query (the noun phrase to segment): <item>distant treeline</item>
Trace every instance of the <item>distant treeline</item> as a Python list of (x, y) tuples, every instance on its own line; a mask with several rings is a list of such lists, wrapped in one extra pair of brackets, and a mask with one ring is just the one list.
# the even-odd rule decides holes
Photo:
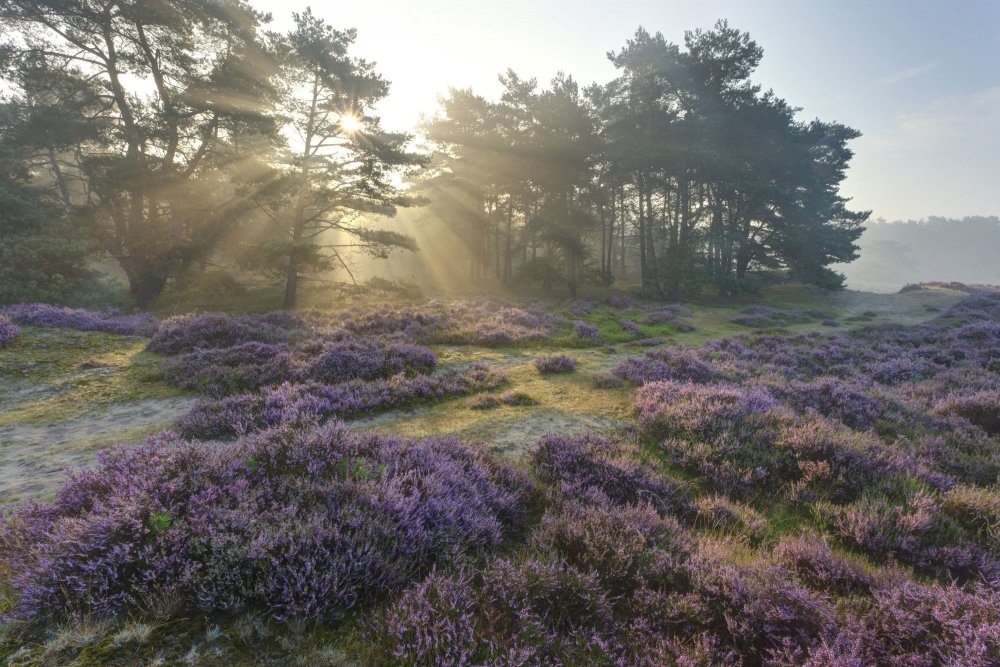
[(937, 281), (955, 281), (977, 284), (1000, 284), (1000, 216), (976, 216), (954, 219), (933, 216), (926, 219), (890, 222), (879, 220), (869, 223), (859, 242), (861, 250), (859, 259), (843, 268), (850, 285), (896, 287), (906, 283)]

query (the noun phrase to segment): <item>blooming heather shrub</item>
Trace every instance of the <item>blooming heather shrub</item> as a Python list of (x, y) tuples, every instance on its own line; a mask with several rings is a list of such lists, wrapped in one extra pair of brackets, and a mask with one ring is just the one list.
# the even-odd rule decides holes
[(799, 470), (799, 475), (790, 491), (791, 497), (806, 498), (820, 497), (838, 503), (850, 502), (862, 494), (890, 481), (895, 470), (881, 442), (873, 436), (852, 431), (823, 419), (809, 419), (783, 428), (776, 443), (792, 452)]
[(612, 664), (613, 650), (606, 638), (611, 634), (613, 618), (612, 608), (595, 575), (581, 573), (571, 566), (531, 558), (524, 560), (497, 559), (479, 572), (477, 588), (471, 585), (467, 576), (461, 574), (446, 578), (435, 574), (409, 590), (371, 625), (369, 634), (382, 662), (424, 666), (564, 664)]
[(796, 537), (782, 539), (775, 547), (772, 553), (774, 561), (787, 570), (795, 574), (802, 583), (816, 591), (844, 595), (869, 592), (874, 583), (874, 577), (863, 569), (856, 563), (834, 552), (818, 535), (804, 535)]
[(692, 584), (698, 604), (696, 612), (701, 622), (726, 639), (735, 650), (752, 664), (765, 663), (768, 655), (777, 651), (791, 651), (803, 654), (836, 631), (837, 623), (833, 607), (824, 597), (801, 586), (785, 571), (777, 567), (735, 567), (714, 558), (700, 555), (692, 560)]
[(934, 412), (947, 415), (956, 415), (965, 419), (992, 435), (1000, 435), (1000, 389), (985, 390), (965, 395), (949, 395), (937, 403), (934, 407)]
[(646, 384), (637, 391), (634, 407), (642, 427), (650, 435), (662, 438), (663, 452), (672, 463), (699, 473), (708, 479), (716, 490), (747, 499), (762, 492), (772, 493), (799, 478), (798, 466), (790, 451), (774, 444), (781, 424), (789, 419), (770, 394), (758, 387), (744, 389), (719, 385), (697, 385), (665, 381)]
[(576, 321), (574, 324), (573, 335), (577, 340), (590, 343), (595, 343), (600, 341), (600, 334), (599, 330), (595, 325), (582, 321)]
[(269, 322), (265, 317), (243, 316), (232, 316), (221, 313), (209, 313), (197, 315), (184, 315), (172, 317), (162, 322), (149, 344), (149, 349), (155, 352), (171, 355), (192, 351), (201, 348), (226, 348), (250, 342), (277, 343), (288, 340), (289, 332)]
[(694, 503), (696, 525), (724, 532), (743, 536), (753, 543), (759, 542), (766, 537), (768, 530), (768, 523), (765, 517), (750, 506), (734, 501), (722, 495), (707, 495), (698, 498)]
[(299, 365), (287, 345), (250, 342), (227, 348), (200, 349), (167, 359), (163, 365), (164, 380), (170, 385), (215, 396), (223, 396), (242, 393), (296, 379), (299, 372)]
[(641, 426), (652, 434), (710, 439), (727, 435), (742, 440), (770, 422), (769, 414), (780, 406), (767, 390), (761, 387), (744, 388), (725, 385), (700, 385), (674, 381), (655, 381), (644, 384), (637, 391), (633, 406)]
[(1000, 344), (1000, 322), (996, 321), (976, 321), (957, 328), (951, 334), (954, 339), (983, 346)]
[(605, 644), (613, 628), (613, 608), (596, 574), (581, 572), (572, 565), (535, 558), (519, 561), (500, 558), (482, 572), (484, 596), (498, 616), (493, 629), (514, 654), (520, 653), (542, 663), (583, 664), (600, 664), (607, 659)]
[(825, 416), (840, 420), (849, 427), (863, 430), (872, 427), (883, 415), (885, 408), (881, 402), (869, 396), (864, 385), (855, 381), (849, 381), (828, 377), (822, 377), (806, 382), (795, 381), (778, 384), (771, 388), (777, 397), (801, 411), (813, 410)]
[(639, 587), (671, 589), (683, 584), (686, 577), (685, 565), (690, 551), (691, 538), (671, 515), (661, 516), (652, 505), (646, 504), (605, 507), (589, 504), (569, 503), (546, 513), (532, 539), (533, 551), (550, 552), (583, 572), (595, 572), (612, 597), (628, 596)]
[(83, 309), (74, 309), (37, 303), (13, 305), (3, 308), (2, 312), (12, 320), (25, 325), (54, 328), (66, 328), (84, 331), (100, 331), (114, 334), (147, 336), (156, 331), (159, 323), (155, 317), (146, 313), (124, 315), (113, 311), (100, 312)]
[(752, 305), (743, 309), (743, 313), (750, 316), (759, 317), (765, 317), (772, 318), (778, 316), (779, 312), (773, 308), (761, 305)]
[(599, 307), (597, 300), (586, 298), (584, 299), (575, 299), (569, 302), (567, 309), (570, 313), (578, 317), (582, 317), (592, 312)]
[(569, 356), (560, 354), (561, 355), (553, 355), (541, 356), (535, 359), (534, 364), (537, 370), (542, 374), (554, 374), (571, 372), (575, 370), (575, 360)]
[(357, 434), (334, 422), (314, 431), (274, 430), (226, 445), (208, 446), (181, 442), (167, 435), (137, 447), (106, 451), (95, 469), (72, 476), (51, 504), (24, 504), (5, 516), (0, 531), (0, 562), (10, 573), (18, 616), (37, 619), (59, 618), (67, 614), (120, 613), (163, 593), (179, 598), (187, 609), (223, 611), (259, 610), (279, 620), (335, 618), (362, 600), (402, 587), (450, 555), (496, 549), (508, 529), (521, 520), (523, 503), (532, 486), (523, 475), (487, 460), (452, 437), (409, 440), (378, 434)]
[(642, 335), (642, 331), (638, 324), (631, 320), (626, 319), (622, 319), (618, 321), (623, 331), (635, 337), (638, 337)]
[(639, 385), (654, 381), (669, 380), (703, 383), (713, 382), (718, 378), (719, 374), (712, 364), (702, 359), (694, 349), (684, 346), (646, 352), (642, 358), (630, 358), (619, 364), (611, 371), (614, 375), (626, 381)]
[(478, 593), (464, 575), (446, 576), (433, 572), (422, 582), (410, 588), (378, 618), (369, 630), (373, 644), (384, 652), (385, 662), (425, 667), (455, 667), (481, 661), (490, 656), (492, 652), (482, 636), (484, 632), (482, 619), (478, 617)]
[(783, 321), (770, 316), (760, 315), (748, 315), (739, 315), (730, 319), (731, 323), (751, 328), (766, 328), (783, 326)]
[(686, 500), (682, 489), (673, 479), (655, 473), (636, 461), (638, 453), (636, 446), (601, 437), (588, 435), (570, 437), (552, 434), (542, 437), (532, 457), (532, 467), (537, 477), (544, 483), (558, 488), (562, 495), (573, 498), (625, 504), (643, 502), (651, 503), (661, 512), (683, 513), (686, 509)]
[(935, 498), (925, 492), (917, 492), (910, 495), (902, 506), (891, 505), (883, 499), (866, 498), (848, 507), (836, 508), (821, 504), (819, 511), (828, 525), (833, 529), (834, 535), (848, 546), (861, 549), (877, 559), (895, 558), (933, 575), (964, 582), (983, 581), (995, 586), (1000, 584), (1000, 564), (994, 556), (966, 536), (959, 525), (944, 515)]
[(961, 665), (971, 667), (984, 667), (1000, 664), (1000, 593), (981, 587), (965, 590), (955, 585), (923, 584), (901, 579), (875, 590), (873, 603), (862, 618), (858, 636), (866, 654), (866, 664), (930, 667), (937, 665)]
[(0, 349), (9, 346), (20, 334), (20, 329), (11, 322), (9, 318), (3, 315), (0, 315)]
[(336, 385), (326, 385), (313, 382), (297, 384), (287, 383), (265, 390), (260, 394), (245, 394), (226, 397), (218, 400), (202, 399), (195, 403), (190, 412), (179, 420), (177, 428), (184, 437), (200, 439), (226, 438), (252, 431), (284, 424), (307, 424), (332, 418), (347, 418), (386, 410), (426, 400), (433, 400), (494, 390), (507, 383), (507, 377), (482, 365), (475, 365), (464, 371), (450, 371), (433, 376), (395, 377), (385, 380), (356, 380)]
[(924, 360), (906, 356), (900, 356), (887, 359), (876, 363), (868, 369), (869, 376), (878, 382), (888, 385), (896, 385), (921, 379), (928, 377), (936, 371), (933, 364)]
[(387, 346), (371, 340), (357, 339), (350, 339), (329, 344), (312, 362), (303, 372), (306, 377), (327, 384), (336, 384), (353, 380), (370, 380), (389, 377), (401, 373), (412, 375), (429, 373), (436, 365), (436, 357), (428, 348), (410, 344), (392, 344)]

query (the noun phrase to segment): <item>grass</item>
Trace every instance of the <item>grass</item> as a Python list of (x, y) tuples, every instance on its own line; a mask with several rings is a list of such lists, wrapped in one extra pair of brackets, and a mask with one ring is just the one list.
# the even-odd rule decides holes
[(0, 400), (0, 427), (15, 424), (35, 425), (55, 423), (117, 404), (138, 402), (147, 399), (168, 398), (182, 394), (163, 383), (160, 371), (162, 356), (145, 351), (146, 339), (95, 332), (84, 332), (66, 329), (45, 329), (23, 326), (23, 333), (13, 346), (0, 351), (0, 390), (5, 390)]

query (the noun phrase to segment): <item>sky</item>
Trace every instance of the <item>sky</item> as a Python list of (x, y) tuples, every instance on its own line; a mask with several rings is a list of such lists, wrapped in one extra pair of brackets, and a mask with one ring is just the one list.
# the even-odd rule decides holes
[(293, 12), (309, 7), (336, 27), (359, 30), (354, 55), (377, 63), (377, 70), (391, 82), (391, 93), (378, 110), (386, 129), (410, 130), (424, 114), (434, 114), (438, 98), (451, 87), (470, 88), (491, 98), (499, 93), (498, 74), (509, 68), (545, 83), (560, 69), (584, 84), (609, 81), (617, 75), (605, 54), (622, 47), (639, 25), (681, 44), (685, 30), (711, 27), (719, 18), (748, 33), (764, 50), (764, 59), (753, 79), (801, 109), (799, 118), (842, 122), (864, 133), (852, 146), (856, 154), (842, 189), (856, 210), (871, 210), (875, 219), (918, 219), (930, 216), (1000, 215), (1000, 0), (607, 0), (603, 2), (558, 0), (369, 0), (326, 2), (295, 0), (250, 0), (256, 7), (272, 13), (274, 29), (287, 29)]

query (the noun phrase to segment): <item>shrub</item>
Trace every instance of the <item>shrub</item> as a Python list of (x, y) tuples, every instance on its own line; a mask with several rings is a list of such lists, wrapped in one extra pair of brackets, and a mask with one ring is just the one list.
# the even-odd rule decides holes
[(825, 416), (840, 420), (846, 425), (855, 429), (866, 429), (872, 427), (886, 412), (883, 403), (869, 396), (864, 385), (855, 381), (846, 381), (836, 378), (822, 377), (806, 382), (795, 381), (775, 385), (772, 389), (778, 397), (802, 411), (813, 410)]
[(838, 503), (849, 502), (865, 491), (870, 491), (889, 481), (895, 471), (877, 438), (851, 431), (828, 421), (820, 419), (810, 419), (782, 429), (776, 444), (789, 450), (796, 462), (800, 475), (791, 490), (793, 496), (805, 498), (821, 497)]
[(635, 337), (638, 337), (642, 335), (642, 331), (638, 324), (628, 319), (623, 319), (618, 321), (623, 331)]
[(574, 323), (574, 335), (577, 340), (590, 343), (595, 343), (600, 341), (600, 334), (598, 329), (595, 325), (582, 321), (578, 321)]
[(171, 355), (187, 352), (202, 348), (226, 348), (250, 342), (267, 343), (279, 343), (289, 340), (289, 332), (267, 321), (264, 317), (244, 316), (232, 316), (220, 313), (208, 313), (199, 315), (185, 315), (172, 317), (162, 322), (149, 344), (149, 349), (155, 352)]
[(565, 373), (574, 371), (576, 363), (574, 359), (566, 355), (552, 355), (548, 356), (541, 356), (535, 359), (534, 364), (539, 372), (543, 374), (550, 374)]
[(434, 572), (422, 582), (410, 588), (379, 617), (369, 630), (371, 639), (386, 661), (400, 664), (429, 667), (466, 665), (486, 657), (491, 653), (482, 636), (482, 622), (478, 615), (478, 592), (474, 590), (465, 576), (445, 576)]
[(611, 372), (616, 376), (634, 384), (640, 385), (649, 382), (667, 380), (707, 383), (715, 381), (719, 375), (717, 369), (710, 363), (702, 359), (695, 350), (687, 347), (676, 347), (648, 352), (641, 358), (630, 358), (617, 365)]
[(895, 558), (928, 573), (962, 582), (985, 581), (994, 584), (1000, 582), (1000, 563), (987, 551), (964, 536), (959, 526), (945, 516), (934, 497), (924, 492), (916, 492), (909, 495), (903, 505), (892, 505), (881, 499), (865, 499), (848, 507), (835, 509), (829, 506), (821, 506), (819, 510), (838, 538), (849, 546), (861, 549), (877, 559)]
[(686, 563), (690, 550), (690, 538), (673, 517), (660, 515), (652, 505), (619, 505), (612, 508), (568, 502), (557, 510), (547, 512), (533, 536), (533, 551), (550, 552), (583, 572), (594, 572), (613, 597), (629, 596), (640, 587), (672, 589), (683, 583), (686, 577)]
[(706, 495), (697, 499), (694, 504), (696, 524), (702, 527), (744, 536), (752, 542), (758, 542), (764, 539), (768, 531), (768, 523), (765, 517), (749, 506), (732, 500), (722, 495)]
[(906, 356), (899, 356), (875, 363), (868, 371), (872, 379), (887, 385), (895, 385), (925, 378), (933, 374), (935, 370), (933, 364), (924, 360)]
[(833, 552), (821, 538), (814, 534), (782, 539), (774, 549), (772, 554), (776, 563), (796, 575), (804, 584), (817, 591), (844, 595), (869, 592), (874, 583), (874, 578), (857, 564)]
[(1000, 389), (985, 390), (965, 395), (949, 395), (935, 405), (934, 410), (937, 414), (956, 415), (965, 419), (992, 435), (1000, 435)]
[(223, 396), (251, 391), (259, 388), (297, 379), (300, 366), (287, 345), (250, 342), (227, 348), (200, 349), (167, 359), (163, 365), (164, 381), (174, 386), (216, 396)]
[(13, 305), (3, 308), (2, 312), (12, 320), (25, 325), (53, 328), (66, 328), (84, 331), (99, 331), (113, 334), (147, 336), (156, 331), (159, 323), (155, 317), (147, 313), (121, 314), (114, 311), (101, 312), (82, 309), (75, 309), (37, 303)]
[(178, 423), (178, 430), (184, 437), (203, 439), (224, 438), (263, 428), (285, 424), (307, 424), (332, 418), (347, 418), (391, 409), (425, 400), (433, 400), (494, 390), (508, 382), (504, 375), (481, 365), (475, 365), (464, 371), (454, 370), (432, 376), (419, 376), (412, 378), (396, 377), (386, 380), (356, 380), (336, 385), (325, 385), (317, 383), (284, 384), (266, 390), (261, 394), (246, 394), (231, 396), (219, 400), (201, 399)]
[(373, 624), (368, 634), (384, 662), (419, 665), (605, 664), (610, 656), (607, 638), (612, 632), (613, 611), (595, 575), (582, 573), (567, 565), (530, 558), (522, 560), (499, 559), (489, 564), (478, 576), (478, 586), (472, 586), (467, 575), (448, 577), (433, 575), (421, 584), (410, 589)]
[(436, 357), (429, 349), (411, 344), (391, 344), (387, 346), (370, 340), (356, 339), (350, 339), (329, 344), (304, 371), (307, 377), (326, 384), (336, 384), (353, 380), (370, 380), (389, 377), (401, 373), (409, 375), (425, 374), (431, 371), (436, 363)]
[(859, 639), (867, 654), (866, 664), (881, 664), (927, 666), (944, 664), (983, 667), (1000, 663), (1000, 641), (996, 632), (1000, 624), (1000, 595), (995, 591), (979, 587), (968, 591), (954, 585), (924, 584), (903, 580), (875, 590), (873, 603), (861, 619)]
[(650, 503), (662, 512), (685, 512), (687, 504), (681, 487), (668, 477), (657, 475), (636, 461), (637, 452), (635, 446), (622, 443), (616, 443), (606, 438), (588, 435), (570, 437), (551, 434), (542, 438), (532, 456), (532, 468), (542, 482), (558, 488), (565, 496), (586, 499), (596, 498), (620, 504)]
[(356, 434), (335, 422), (315, 431), (275, 430), (225, 445), (208, 446), (181, 442), (169, 435), (154, 439), (142, 446), (105, 451), (95, 469), (71, 477), (52, 504), (25, 504), (4, 517), (0, 535), (0, 561), (10, 572), (18, 616), (45, 620), (71, 614), (121, 613), (161, 593), (178, 597), (186, 608), (220, 611), (261, 610), (279, 620), (336, 618), (359, 601), (401, 588), (450, 554), (493, 550), (520, 518), (530, 485), (523, 476), (490, 462), (452, 437), (409, 440), (378, 434)]
[(802, 655), (835, 632), (837, 625), (834, 609), (825, 598), (801, 586), (782, 569), (775, 567), (738, 568), (712, 558), (695, 558), (692, 573), (694, 594), (698, 602), (697, 613), (702, 625), (707, 626), (726, 639), (739, 655), (750, 659), (754, 665), (773, 652), (791, 652)]
[(674, 381), (653, 381), (638, 388), (633, 406), (642, 427), (651, 433), (663, 435), (675, 435), (705, 440), (726, 435), (734, 435), (740, 439), (759, 429), (765, 422), (759, 417), (777, 408), (779, 404), (766, 389), (759, 387), (742, 388), (724, 385), (705, 386)]
[(11, 322), (9, 318), (3, 315), (0, 315), (0, 349), (9, 346), (21, 333), (19, 328)]

